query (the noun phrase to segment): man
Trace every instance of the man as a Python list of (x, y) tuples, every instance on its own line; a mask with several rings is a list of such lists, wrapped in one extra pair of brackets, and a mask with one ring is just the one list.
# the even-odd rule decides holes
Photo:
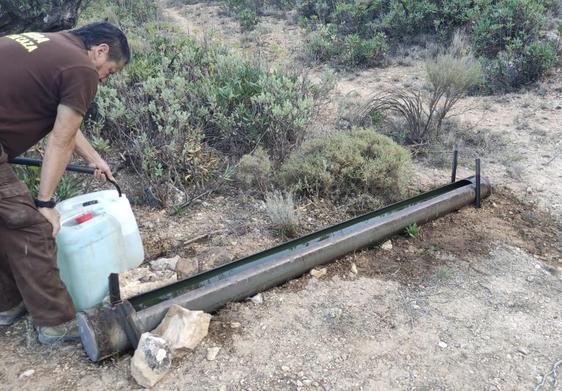
[[(130, 61), (130, 52), (126, 37), (118, 28), (108, 22), (98, 22), (68, 32), (48, 33), (27, 33), (10, 35), (0, 38), (0, 325), (11, 325), (29, 311), (38, 331), (39, 341), (45, 343), (76, 339), (78, 334), (74, 324), (75, 313), (72, 301), (59, 275), (56, 260), (55, 236), (60, 228), (59, 216), (55, 209), (54, 193), (74, 150), (86, 159), (96, 170), (97, 175), (113, 179), (110, 168), (84, 137), (80, 128), (85, 113), (96, 93), (98, 82), (103, 82)], [(33, 200), (26, 186), (17, 179), (7, 160), (26, 151), (50, 132), (46, 146), (37, 199)]]

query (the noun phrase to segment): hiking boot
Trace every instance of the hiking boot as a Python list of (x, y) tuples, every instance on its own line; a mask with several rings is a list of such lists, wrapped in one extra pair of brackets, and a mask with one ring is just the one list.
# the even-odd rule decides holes
[(22, 301), (21, 303), (10, 309), (9, 310), (0, 312), (0, 326), (9, 326), (13, 324), (18, 320), (25, 315), (26, 311), (25, 305)]
[(60, 342), (65, 342), (76, 341), (80, 340), (80, 336), (78, 328), (76, 324), (75, 320), (73, 320), (54, 326), (49, 326), (37, 327), (38, 337), (39, 342), (46, 345), (55, 343)]

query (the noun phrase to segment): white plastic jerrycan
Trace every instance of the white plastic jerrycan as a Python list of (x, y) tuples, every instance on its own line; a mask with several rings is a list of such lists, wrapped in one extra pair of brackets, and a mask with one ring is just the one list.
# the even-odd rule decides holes
[(61, 218), (61, 229), (56, 238), (58, 254), (57, 261), (61, 278), (65, 284), (77, 311), (94, 307), (102, 303), (109, 290), (108, 279), (110, 273), (115, 273), (127, 268), (125, 262), (123, 237), (121, 231), (121, 226), (116, 218), (105, 212), (87, 211)]
[(90, 193), (71, 198), (61, 202), (57, 205), (57, 209), (61, 215), (61, 220), (89, 210), (96, 213), (106, 213), (114, 217), (120, 225), (121, 231), (123, 238), (123, 253), (125, 258), (124, 267), (117, 271), (122, 272), (140, 265), (144, 259), (144, 251), (141, 238), (136, 220), (127, 197), (123, 194), (121, 198), (116, 190), (107, 190)]

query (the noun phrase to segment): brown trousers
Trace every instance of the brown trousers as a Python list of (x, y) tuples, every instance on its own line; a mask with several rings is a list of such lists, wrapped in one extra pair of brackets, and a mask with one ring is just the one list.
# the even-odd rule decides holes
[(56, 260), (56, 245), (52, 235), (52, 226), (36, 209), (28, 189), (17, 177), (7, 161), (8, 158), (0, 146), (0, 311), (8, 310), (23, 301), (37, 326), (54, 326), (75, 318), (74, 306), (64, 284), (60, 278)]

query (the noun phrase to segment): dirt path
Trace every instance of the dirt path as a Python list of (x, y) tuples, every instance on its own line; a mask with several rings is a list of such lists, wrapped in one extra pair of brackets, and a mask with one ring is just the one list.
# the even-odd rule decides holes
[[(264, 293), (264, 304), (248, 302), (234, 303), (214, 314), (208, 338), (190, 354), (174, 363), (173, 370), (155, 389), (238, 390), (533, 390), (562, 356), (562, 228), (554, 219), (560, 215), (562, 157), (556, 144), (561, 138), (561, 94), (557, 75), (523, 94), (467, 99), (461, 105), (476, 108), (460, 117), (460, 129), (487, 144), (481, 148), (485, 172), (498, 188), (480, 210), (469, 207), (421, 227), (421, 235), (414, 239), (398, 236), (392, 238), (393, 248), (387, 252), (377, 247), (354, 253), (327, 266), (328, 274), (319, 280), (307, 275)], [(176, 255), (202, 260), (199, 270), (269, 247), (280, 241), (270, 230), (260, 202), (234, 193), (197, 204), (182, 216), (170, 217), (161, 212), (140, 208), (136, 211), (149, 257)], [(129, 372), (129, 353), (97, 364), (89, 362), (80, 345), (40, 346), (27, 319), (9, 328), (0, 326), (0, 389), (58, 390), (139, 389)], [(289, 60), (300, 41), (283, 38), (285, 33), (297, 34), (276, 18), (266, 19), (260, 31), (271, 31), (261, 47), (250, 37), (242, 37), (235, 22), (221, 15), (220, 7), (204, 3), (168, 8), (165, 14), (186, 32), (202, 39), (210, 32), (238, 50), (261, 48), (269, 57), (281, 53), (275, 46), (282, 47)], [(329, 132), (336, 128), (330, 121), (337, 117), (338, 103), (355, 95), (357, 99), (394, 84), (416, 85), (422, 83), (423, 65), (417, 60), (405, 65), (340, 75), (331, 106), (333, 116), (314, 131)], [(413, 185), (423, 189), (447, 182), (448, 167), (437, 168), (430, 162), (419, 162)], [(343, 217), (330, 211), (329, 205), (313, 204), (303, 207), (307, 232), (337, 221)], [(546, 377), (542, 390), (555, 389), (554, 379), (562, 383), (562, 368)], [(462, 159), (459, 176), (471, 175), (471, 155)], [(209, 347), (221, 347), (215, 362), (205, 359)], [(207, 239), (187, 246), (182, 244), (206, 232), (214, 233)], [(351, 272), (354, 263), (358, 274)]]

